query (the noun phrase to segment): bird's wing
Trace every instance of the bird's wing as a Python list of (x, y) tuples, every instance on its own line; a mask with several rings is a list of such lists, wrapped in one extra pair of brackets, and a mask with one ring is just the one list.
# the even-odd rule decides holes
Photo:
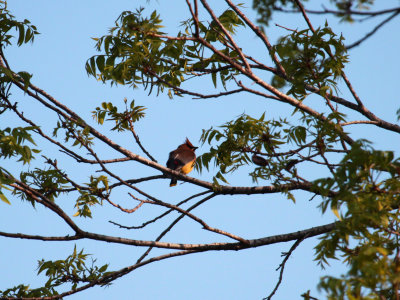
[(170, 153), (169, 158), (167, 162), (167, 167), (174, 170), (180, 170), (188, 164), (193, 162), (194, 161), (196, 157), (193, 151), (188, 150), (184, 150), (178, 151), (175, 150)]

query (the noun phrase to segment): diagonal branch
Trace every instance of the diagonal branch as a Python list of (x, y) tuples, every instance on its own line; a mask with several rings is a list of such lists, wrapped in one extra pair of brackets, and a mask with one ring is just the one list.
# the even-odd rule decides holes
[[(323, 10), (317, 10), (305, 9), (305, 12), (309, 14), (327, 14), (344, 15), (342, 14), (355, 15), (373, 17), (398, 11), (400, 11), (400, 7), (395, 7), (393, 8), (376, 11), (364, 11), (350, 10), (352, 9), (342, 11), (323, 8)], [(274, 6), (274, 10), (275, 10), (286, 13), (298, 13), (301, 11), (299, 10), (293, 10), (285, 9), (281, 7)]]
[(142, 200), (135, 197), (130, 193), (127, 193), (134, 199), (140, 201), (140, 203), (147, 203), (161, 206), (166, 207), (179, 212), (183, 215), (186, 216), (191, 219), (203, 226), (203, 229), (219, 234), (223, 235), (243, 243), (247, 243), (247, 240), (244, 239), (238, 236), (222, 230), (209, 226), (205, 221), (189, 212), (189, 211), (183, 209), (178, 206), (161, 201)]
[[(186, 215), (182, 214), (170, 224), (170, 225), (154, 240), (158, 242), (159, 241)], [(212, 194), (204, 198), (197, 202), (186, 210), (188, 212), (189, 212), (200, 205), (204, 203), (210, 199), (216, 196), (215, 193)], [(145, 252), (137, 261), (137, 263), (141, 262), (150, 252), (154, 247), (152, 246), (150, 246)]]
[(245, 66), (245, 70), (251, 71), (251, 67), (249, 65), (247, 60), (243, 54), (242, 50), (239, 47), (236, 43), (233, 38), (219, 20), (216, 16), (213, 11), (209, 6), (206, 0), (200, 0), (200, 1), (208, 12), (212, 18), (218, 25), (224, 34), (229, 40), (231, 44), (239, 55), (241, 59)]
[(273, 52), (272, 50), (272, 46), (269, 41), (267, 37), (255, 24), (251, 22), (243, 12), (241, 12), (237, 6), (233, 4), (231, 0), (225, 0), (228, 4), (236, 13), (243, 20), (263, 42), (267, 48), (271, 57), (281, 74), (280, 75), (284, 77), (286, 77), (286, 73), (283, 67), (279, 61), (277, 57)]
[(400, 13), (400, 9), (399, 9), (396, 11), (390, 16), (374, 27), (375, 28), (364, 36), (364, 37), (357, 41), (345, 47), (349, 50), (355, 47), (360, 45), (363, 42), (374, 34), (382, 27), (387, 23), (389, 22)]
[(293, 244), (288, 252), (281, 254), (285, 256), (284, 260), (282, 262), (276, 270), (279, 270), (280, 268), (280, 273), (278, 281), (274, 289), (268, 297), (262, 299), (265, 300), (271, 300), (274, 294), (275, 294), (279, 287), (281, 283), (283, 278), (283, 274), (286, 263), (291, 255), (294, 251), (306, 237), (305, 235), (304, 237), (299, 239)]
[[(380, 124), (377, 126), (387, 129), (392, 130), (390, 131), (400, 132), (400, 127), (396, 124), (392, 124), (383, 120), (379, 118), (374, 114), (366, 108), (351, 84), (344, 71), (343, 70), (341, 75), (353, 97), (356, 101), (358, 106), (357, 112), (358, 111), (372, 121), (376, 121)], [(301, 11), (303, 16), (311, 31), (315, 34), (315, 30), (312, 24), (308, 17), (306, 12), (303, 6), (299, 0), (294, 0), (298, 6)], [(327, 52), (330, 57), (334, 60), (334, 56), (328, 48)]]
[(130, 130), (133, 135), (136, 142), (140, 148), (152, 161), (157, 163), (157, 161), (143, 146), (140, 141), (139, 137), (134, 129), (133, 123), (131, 119), (127, 120), (129, 121)]
[(41, 204), (57, 214), (60, 217), (74, 230), (76, 234), (80, 236), (83, 232), (61, 208), (42, 194), (17, 179), (13, 178), (15, 183), (9, 185), (14, 188), (24, 193), (30, 197), (36, 202)]
[[(164, 217), (175, 210), (171, 209), (170, 209), (168, 210), (162, 214), (150, 220), (145, 222), (141, 225), (137, 226), (125, 226), (117, 223), (113, 221), (109, 221), (110, 223), (125, 229), (141, 229), (152, 223), (154, 223), (158, 220)], [(195, 194), (179, 202), (176, 206), (180, 206), (185, 203), (195, 198), (212, 192), (208, 191), (205, 191), (197, 194)]]

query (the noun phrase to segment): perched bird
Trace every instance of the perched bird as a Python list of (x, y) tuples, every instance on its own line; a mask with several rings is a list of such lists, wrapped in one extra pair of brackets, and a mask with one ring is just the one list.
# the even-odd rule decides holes
[(252, 159), (253, 163), (259, 166), (260, 166), (264, 167), (268, 165), (268, 161), (264, 158), (258, 155), (254, 154), (253, 153)]
[[(190, 141), (186, 137), (185, 143), (181, 144), (175, 151), (170, 152), (168, 160), (166, 166), (171, 169), (178, 171), (183, 174), (187, 174), (192, 171), (195, 163), (196, 158), (195, 151), (198, 147), (193, 146)], [(171, 177), (170, 187), (177, 185), (177, 178)]]

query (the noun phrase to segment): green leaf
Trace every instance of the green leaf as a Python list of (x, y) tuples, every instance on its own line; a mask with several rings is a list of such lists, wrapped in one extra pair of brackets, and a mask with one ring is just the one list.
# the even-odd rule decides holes
[(342, 220), (341, 215), (340, 217), (339, 211), (337, 207), (331, 207), (331, 209), (332, 211), (339, 220)]
[(25, 30), (24, 26), (20, 23), (17, 25), (19, 33), (18, 43), (17, 41), (18, 46), (20, 46), (24, 43), (25, 37)]
[(105, 63), (105, 59), (103, 55), (99, 55), (96, 60), (97, 67), (99, 71), (99, 72), (103, 72), (104, 71)]
[(10, 205), (11, 205), (11, 202), (6, 198), (4, 194), (0, 191), (0, 199), (4, 202)]
[(30, 80), (32, 77), (32, 75), (26, 72), (20, 71), (22, 72), (18, 72), (18, 74), (22, 79), (24, 83), (24, 91), (26, 92), (30, 84)]

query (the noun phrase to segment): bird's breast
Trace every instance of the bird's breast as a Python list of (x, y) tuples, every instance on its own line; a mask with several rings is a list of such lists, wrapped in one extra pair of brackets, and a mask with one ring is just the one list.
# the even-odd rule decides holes
[(192, 170), (194, 166), (195, 160), (193, 160), (182, 167), (181, 171), (183, 174), (187, 174), (192, 171)]

